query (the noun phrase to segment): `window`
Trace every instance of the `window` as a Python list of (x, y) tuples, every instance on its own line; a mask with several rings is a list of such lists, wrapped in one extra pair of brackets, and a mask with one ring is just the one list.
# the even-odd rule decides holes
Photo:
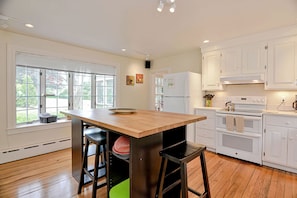
[(156, 75), (154, 79), (155, 81), (154, 80), (154, 85), (155, 91), (154, 89), (155, 101), (155, 110), (162, 111), (163, 109), (163, 76), (161, 75)]
[(65, 115), (60, 113), (60, 111), (71, 109), (109, 108), (115, 106), (115, 76), (111, 75), (95, 74), (67, 71), (63, 71), (51, 69), (36, 68), (32, 67), (17, 65), (16, 68), (16, 124), (25, 124), (32, 123), (39, 120), (39, 113), (49, 113), (63, 119)]
[(17, 124), (31, 122), (39, 119), (38, 114), (39, 116), (40, 98), (40, 71), (41, 70), (33, 68), (16, 66), (16, 71), (16, 122)]
[(114, 102), (115, 98), (115, 90), (114, 92), (115, 78), (112, 76), (100, 75), (96, 75), (96, 108), (100, 108), (113, 107)]
[(78, 73), (74, 73), (73, 76), (73, 92), (72, 96), (73, 100), (73, 109), (91, 109), (92, 105), (91, 107), (92, 102), (91, 99), (94, 94), (92, 94), (92, 75), (90, 74)]
[(46, 71), (45, 69), (45, 92), (41, 90), (41, 93), (45, 93), (41, 96), (45, 98), (45, 103), (42, 103), (41, 112), (45, 112), (49, 113), (53, 115), (57, 115), (59, 119), (60, 118), (65, 117), (65, 115), (60, 113), (60, 111), (67, 110), (68, 108), (68, 98), (69, 94), (68, 85), (68, 72), (63, 71), (51, 70), (47, 69)]

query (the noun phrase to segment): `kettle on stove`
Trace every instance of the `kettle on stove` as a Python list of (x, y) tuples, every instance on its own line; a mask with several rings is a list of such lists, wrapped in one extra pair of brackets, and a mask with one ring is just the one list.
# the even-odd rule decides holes
[(295, 100), (292, 104), (292, 109), (293, 107), (296, 111), (297, 109), (297, 100)]

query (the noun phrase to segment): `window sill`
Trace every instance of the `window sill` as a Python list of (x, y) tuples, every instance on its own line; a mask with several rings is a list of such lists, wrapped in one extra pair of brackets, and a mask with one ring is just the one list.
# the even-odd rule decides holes
[(47, 123), (40, 123), (28, 124), (20, 126), (16, 126), (15, 128), (8, 128), (7, 130), (7, 134), (10, 135), (16, 134), (29, 132), (40, 131), (47, 129), (52, 129), (64, 127), (70, 127), (71, 125), (71, 120), (58, 120), (57, 122)]

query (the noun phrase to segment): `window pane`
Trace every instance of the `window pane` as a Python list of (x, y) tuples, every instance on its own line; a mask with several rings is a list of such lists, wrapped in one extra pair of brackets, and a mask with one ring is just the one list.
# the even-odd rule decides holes
[(114, 106), (114, 100), (115, 96), (114, 85), (115, 78), (114, 76), (104, 75), (96, 75), (96, 108), (109, 108)]
[(73, 84), (73, 109), (91, 109), (91, 83), (92, 77), (91, 79), (91, 74), (74, 73)]
[(65, 115), (60, 113), (61, 109), (68, 109), (68, 72), (63, 71), (51, 70), (46, 70), (46, 112), (51, 114), (53, 115), (57, 115), (59, 119), (60, 118), (65, 117)]
[(31, 122), (38, 120), (39, 113), (40, 99), (40, 70), (35, 68), (31, 68), (22, 66), (16, 66), (16, 124), (26, 123)]

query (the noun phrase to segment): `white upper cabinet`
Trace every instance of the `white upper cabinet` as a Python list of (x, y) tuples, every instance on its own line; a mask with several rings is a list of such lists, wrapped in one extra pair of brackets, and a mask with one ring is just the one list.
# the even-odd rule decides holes
[(259, 43), (255, 43), (244, 45), (242, 49), (242, 74), (257, 74), (261, 73), (264, 74), (265, 72), (265, 68), (267, 65), (267, 43), (263, 43), (261, 42)]
[(221, 76), (242, 76), (252, 74), (265, 74), (265, 67), (267, 64), (267, 44), (260, 42), (258, 43), (245, 44), (238, 47), (227, 48), (222, 50), (221, 53), (222, 64), (221, 67)]
[(267, 68), (265, 88), (268, 89), (297, 89), (297, 36), (288, 37), (274, 40), (268, 42), (268, 63)]
[(222, 86), (220, 82), (220, 70), (221, 56), (219, 51), (214, 51), (212, 52), (204, 53), (202, 59), (202, 90), (222, 90)]
[(226, 48), (221, 50), (221, 76), (232, 76), (237, 75), (241, 73), (241, 55), (242, 49), (239, 47), (234, 47), (230, 48)]

